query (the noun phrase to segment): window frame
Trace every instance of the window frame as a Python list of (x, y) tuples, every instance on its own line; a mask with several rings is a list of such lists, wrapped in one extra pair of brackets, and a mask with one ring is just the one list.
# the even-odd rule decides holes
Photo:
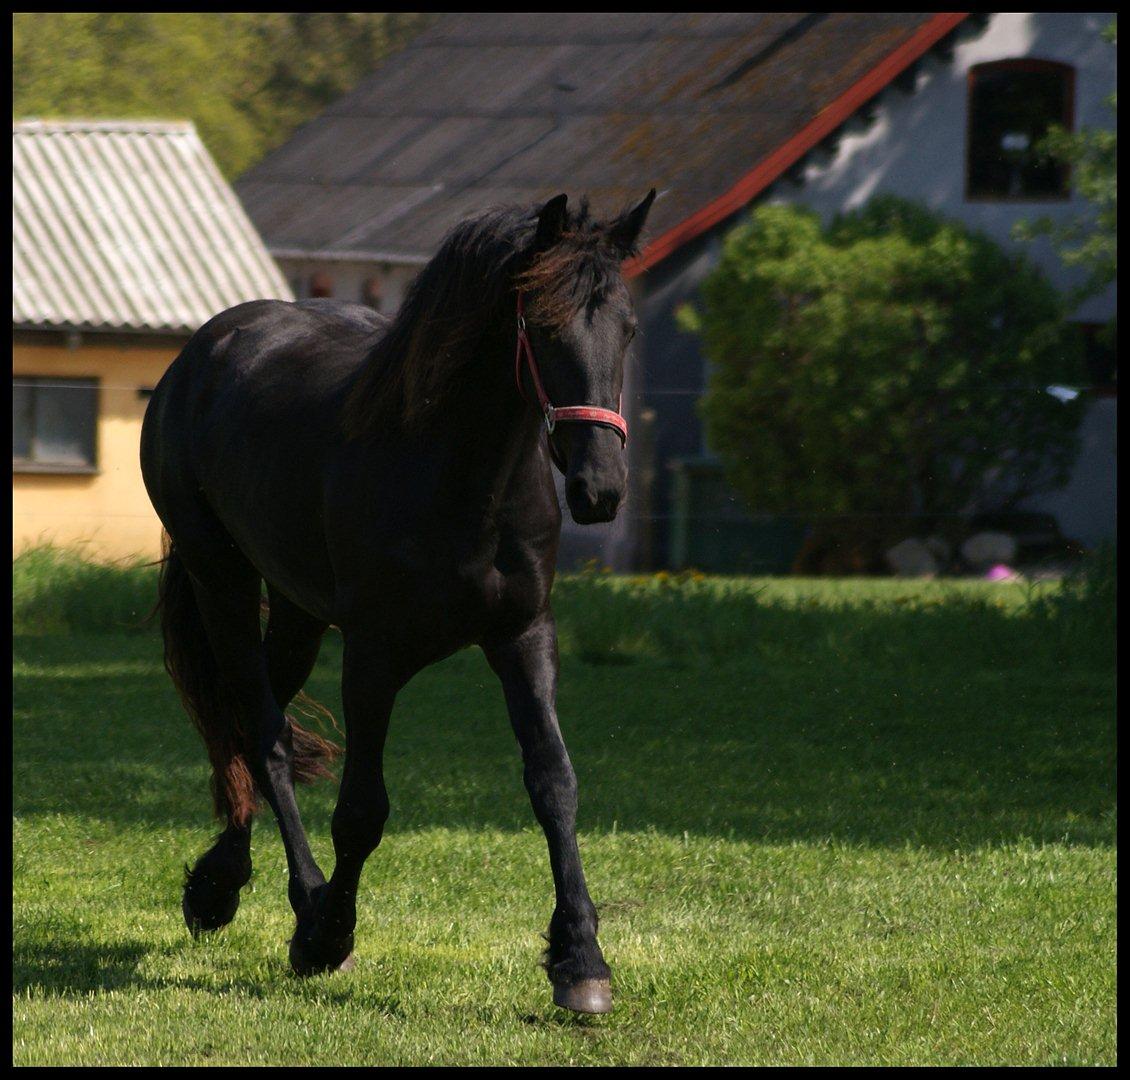
[(79, 376), (39, 375), (13, 372), (13, 383), (31, 383), (32, 403), (31, 438), (33, 446), (36, 435), (36, 413), (35, 404), (37, 393), (41, 388), (56, 383), (72, 384), (79, 383), (88, 384), (93, 393), (93, 422), (89, 450), (89, 460), (83, 463), (41, 460), (34, 458), (19, 458), (13, 455), (12, 464), (12, 473), (74, 475), (100, 475), (99, 456), (99, 421), (101, 413), (101, 382), (99, 378), (90, 376)]
[(970, 189), (972, 153), (973, 117), (973, 95), (979, 75), (1007, 71), (1056, 73), (1063, 76), (1066, 91), (1063, 116), (1057, 121), (1069, 132), (1074, 132), (1076, 107), (1076, 67), (1061, 61), (1027, 57), (982, 62), (969, 67), (966, 74), (965, 123), (964, 200), (971, 203), (1039, 204), (1068, 202), (1073, 198), (1071, 165), (1065, 165), (1065, 189), (1062, 194), (1033, 196), (1029, 195), (1013, 196), (1003, 195), (973, 194)]

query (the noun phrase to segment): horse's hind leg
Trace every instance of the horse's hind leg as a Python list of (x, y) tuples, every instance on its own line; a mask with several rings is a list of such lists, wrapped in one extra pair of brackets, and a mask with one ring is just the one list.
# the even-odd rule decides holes
[(166, 549), (159, 580), (159, 604), (165, 663), (189, 715), (204, 740), (213, 767), (212, 790), (217, 815), (227, 819), (227, 827), (207, 853), (187, 872), (182, 907), (186, 923), (193, 933), (218, 929), (232, 920), (239, 903), (239, 891), (251, 875), (249, 847), (251, 811), (254, 795), (246, 769), (242, 767), (234, 706), (224, 688), (196, 598), (196, 589), (178, 546), (166, 534)]
[[(329, 624), (315, 618), (294, 604), (281, 593), (268, 585), (269, 615), (264, 642), (270, 688), (278, 708), (284, 712), (304, 686), (316, 663), (322, 639)], [(314, 778), (304, 773), (314, 762), (314, 774), (318, 773), (317, 762), (336, 753), (336, 749), (300, 726), (292, 717), (287, 716), (287, 726), (289, 730), (294, 779), (305, 780)]]
[(191, 870), (186, 870), (182, 909), (186, 925), (194, 935), (219, 929), (231, 922), (238, 909), (241, 888), (250, 880), (252, 868), (250, 851), (251, 819), (239, 824), (230, 818), (228, 824), (210, 849), (201, 856)]
[[(224, 549), (205, 548), (211, 558), (195, 550), (189, 563), (175, 545), (163, 569), (163, 626), (166, 630), (166, 657), (187, 706), (205, 740), (213, 764), (217, 807), (231, 822), (208, 865), (222, 867), (224, 856), (245, 851), (246, 840), (239, 830), (249, 825), (257, 788), (274, 810), (283, 840), (289, 871), (289, 898), (297, 916), (305, 912), (324, 879), (312, 855), (299, 816), (293, 788), (294, 758), (292, 731), (273, 693), (260, 623), (260, 578), (253, 568)], [(233, 913), (240, 887), (250, 866), (247, 858), (240, 873), (223, 876), (207, 893), (193, 873), (186, 889), (186, 919), (203, 927)], [(325, 757), (329, 746), (308, 737), (300, 748), (304, 776), (316, 771), (317, 757)], [(190, 596), (185, 596), (181, 578), (191, 583)], [(197, 898), (212, 909), (196, 911)], [(175, 590), (165, 583), (178, 579)]]
[[(238, 909), (240, 890), (251, 877), (251, 817), (244, 822), (236, 821), (229, 812), (227, 826), (213, 845), (187, 874), (182, 907), (186, 923), (194, 933), (218, 929), (230, 922)], [(270, 613), (265, 641), (270, 689), (278, 708), (284, 710), (303, 687), (315, 663), (326, 626), (293, 605), (282, 595), (270, 590)]]

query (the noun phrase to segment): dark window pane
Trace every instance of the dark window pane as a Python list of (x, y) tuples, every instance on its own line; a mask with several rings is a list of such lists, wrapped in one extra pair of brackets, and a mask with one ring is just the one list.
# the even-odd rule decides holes
[(34, 402), (33, 389), (28, 380), (16, 379), (13, 384), (13, 460), (30, 460), (34, 418)]
[(34, 423), (31, 429), (30, 459), (38, 463), (65, 465), (93, 465), (95, 461), (96, 420), (98, 399), (97, 384), (94, 380), (64, 379), (36, 379), (32, 390)]
[(1028, 199), (1059, 198), (1068, 194), (1068, 169), (1035, 149), (1053, 123), (1071, 125), (1071, 72), (1067, 67), (1032, 70), (1007, 66), (989, 65), (973, 71), (969, 105), (968, 195), (975, 197), (1024, 198)]
[(1082, 327), (1085, 346), (1085, 357), (1089, 378), (1093, 386), (1109, 390), (1117, 385), (1117, 330), (1116, 323), (1108, 326), (1090, 325)]

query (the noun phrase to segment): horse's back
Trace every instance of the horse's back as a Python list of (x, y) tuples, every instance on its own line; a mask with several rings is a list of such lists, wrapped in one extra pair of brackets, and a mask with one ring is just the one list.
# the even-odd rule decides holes
[(341, 402), (351, 379), (380, 335), (385, 320), (363, 305), (321, 300), (291, 302), (264, 300), (242, 304), (216, 315), (194, 334), (155, 388), (142, 426), (141, 453), (143, 478), (156, 511), (178, 546), (196, 545), (202, 558), (234, 546), (265, 575), (285, 588), (286, 568), (278, 567), (266, 537), (286, 535), (289, 548), (303, 550), (311, 569), (324, 562), (319, 545), (324, 458), (342, 441), (339, 418)]

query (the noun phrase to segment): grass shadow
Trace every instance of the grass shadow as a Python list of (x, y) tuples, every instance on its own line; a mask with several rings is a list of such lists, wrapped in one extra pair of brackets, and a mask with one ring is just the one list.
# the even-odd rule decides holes
[(12, 974), (13, 992), (17, 994), (37, 993), (48, 996), (61, 996), (111, 991), (139, 985), (140, 980), (138, 968), (153, 946), (138, 940), (110, 944), (71, 940), (53, 940), (45, 942), (33, 935), (22, 934), (14, 941)]
[(404, 1012), (396, 995), (373, 993), (372, 989), (335, 975), (301, 980), (284, 964), (272, 978), (207, 976), (184, 973), (154, 977), (143, 973), (143, 963), (156, 947), (136, 939), (105, 944), (87, 940), (74, 928), (62, 929), (54, 921), (22, 927), (13, 948), (12, 982), (15, 995), (63, 998), (79, 998), (126, 989), (165, 990), (190, 990), (221, 996), (235, 993), (250, 998), (279, 1000), (288, 997), (304, 1001), (313, 996), (329, 1006), (363, 1006), (368, 1013), (391, 1019), (403, 1019)]
[[(833, 583), (770, 605), (728, 586), (693, 591), (647, 606), (647, 596), (586, 594), (594, 635), (584, 639), (575, 599), (566, 599), (558, 715), (581, 783), (581, 828), (737, 837), (776, 843), (813, 840), (880, 845), (963, 846), (1017, 841), (1109, 843), (1114, 827), (1114, 676), (1106, 637), (1055, 611), (1023, 611), (984, 589), (958, 595), (904, 584), (863, 603)], [(207, 812), (205, 761), (161, 667), (158, 639), (151, 635), (17, 638), (15, 645), (15, 809), (20, 814), (79, 814), (120, 823), (201, 824)], [(420, 674), (398, 699), (385, 763), (394, 810), (388, 833), (437, 826), (507, 830), (530, 828), (532, 820), (498, 685), (478, 650), (468, 650)], [(340, 639), (330, 636), (308, 688), (339, 712)], [(327, 832), (336, 791), (323, 784), (301, 795), (311, 832)]]

